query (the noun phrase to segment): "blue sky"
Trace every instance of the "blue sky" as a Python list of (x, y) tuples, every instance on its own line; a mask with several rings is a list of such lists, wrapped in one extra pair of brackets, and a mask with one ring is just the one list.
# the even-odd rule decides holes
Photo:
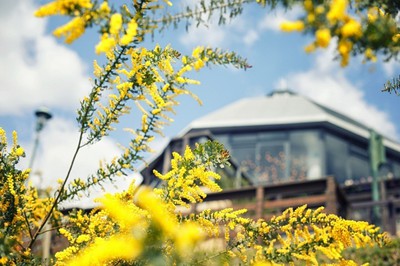
[[(352, 58), (349, 68), (341, 68), (338, 61), (333, 61), (335, 45), (331, 45), (328, 49), (309, 55), (303, 51), (303, 47), (310, 42), (311, 38), (298, 33), (288, 34), (279, 31), (279, 23), (286, 18), (295, 19), (300, 13), (299, 8), (285, 14), (281, 9), (272, 12), (254, 5), (245, 7), (244, 14), (225, 26), (217, 27), (215, 22), (210, 22), (207, 27), (196, 28), (190, 25), (188, 33), (184, 29), (170, 30), (156, 36), (154, 43), (147, 41), (146, 45), (153, 46), (157, 43), (164, 44), (171, 43), (173, 47), (185, 53), (190, 53), (192, 48), (198, 45), (208, 45), (235, 51), (247, 59), (252, 68), (244, 72), (228, 67), (213, 67), (192, 75), (201, 81), (201, 85), (192, 88), (205, 104), (200, 107), (192, 98), (183, 96), (172, 125), (165, 129), (166, 137), (173, 137), (183, 130), (192, 120), (244, 97), (262, 97), (277, 88), (284, 86), (379, 130), (383, 134), (398, 141), (400, 137), (400, 116), (399, 97), (379, 91), (387, 79), (400, 73), (400, 68), (398, 62), (362, 64), (362, 58)], [(89, 91), (92, 61), (96, 58), (93, 46), (98, 41), (94, 31), (70, 46), (65, 45), (51, 35), (51, 31), (65, 20), (61, 19), (38, 19), (32, 16), (35, 8), (45, 1), (33, 0), (5, 0), (0, 3), (1, 40), (0, 45), (0, 126), (6, 129), (11, 137), (11, 130), (18, 130), (21, 144), (26, 148), (28, 158), (32, 149), (34, 125), (33, 111), (43, 105), (49, 107), (55, 115), (43, 132), (42, 143), (35, 166), (36, 172), (41, 171), (33, 179), (37, 184), (50, 185), (63, 176), (70, 160), (77, 139), (77, 129), (75, 121), (75, 113), (79, 103), (79, 99)], [(82, 152), (74, 176), (85, 177), (87, 173), (96, 168), (100, 158), (109, 159), (120, 152), (117, 143), (124, 141), (119, 133)], [(154, 147), (159, 150), (167, 139), (160, 139), (155, 142)], [(121, 127), (130, 127), (132, 120), (125, 119)], [(175, 1), (175, 8), (179, 8), (181, 2)], [(26, 159), (22, 164), (27, 165)]]

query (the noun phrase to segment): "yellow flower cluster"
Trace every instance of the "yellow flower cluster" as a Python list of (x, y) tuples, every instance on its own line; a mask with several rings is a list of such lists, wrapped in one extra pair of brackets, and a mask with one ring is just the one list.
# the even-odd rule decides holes
[[(0, 265), (16, 265), (19, 258), (30, 256), (30, 248), (27, 244), (32, 236), (34, 228), (40, 225), (40, 222), (49, 211), (50, 207), (55, 200), (51, 198), (39, 198), (37, 190), (26, 183), (29, 176), (29, 169), (22, 171), (17, 169), (17, 165), (20, 159), (25, 156), (24, 149), (19, 146), (17, 132), (12, 132), (12, 146), (8, 151), (8, 144), (5, 130), (0, 127), (0, 214), (0, 236), (1, 248), (3, 253), (0, 259)], [(60, 219), (60, 212), (54, 211), (52, 219), (54, 221)]]
[(134, 39), (137, 34), (137, 30), (138, 26), (136, 20), (132, 18), (127, 24), (125, 29), (123, 26), (124, 23), (122, 15), (117, 13), (111, 15), (109, 25), (109, 32), (103, 33), (99, 42), (96, 47), (96, 53), (104, 53), (110, 58), (114, 57), (113, 51), (118, 44), (122, 46), (126, 46), (130, 44)]
[(75, 17), (64, 25), (58, 28), (53, 32), (56, 37), (65, 37), (65, 43), (71, 43), (82, 35), (85, 31), (86, 26), (95, 18), (98, 17), (98, 14), (92, 10), (94, 4), (89, 0), (60, 0), (51, 2), (39, 8), (35, 13), (36, 16), (40, 17), (56, 15), (69, 15)]
[(185, 150), (184, 157), (175, 152), (173, 154), (173, 158), (171, 162), (171, 169), (168, 173), (164, 174), (159, 173), (157, 170), (153, 170), (155, 176), (166, 182), (166, 186), (161, 189), (157, 189), (156, 192), (168, 202), (172, 206), (180, 205), (181, 206), (189, 207), (189, 203), (195, 203), (202, 202), (202, 199), (206, 197), (204, 187), (213, 192), (221, 191), (221, 189), (215, 181), (220, 179), (220, 175), (214, 172), (207, 170), (205, 165), (203, 165), (202, 161), (194, 155), (190, 147), (188, 145)]
[[(75, 216), (70, 218), (70, 230), (60, 229), (60, 233), (64, 235), (72, 245), (56, 254), (57, 265), (102, 265), (121, 260), (134, 262), (142, 253), (147, 245), (152, 245), (156, 248), (162, 248), (164, 252), (171, 251), (173, 247), (177, 248), (172, 253), (182, 259), (191, 255), (196, 244), (203, 239), (203, 230), (196, 222), (185, 222), (179, 223), (175, 214), (169, 211), (168, 206), (155, 194), (149, 188), (142, 188), (135, 194), (132, 186), (127, 192), (113, 195), (108, 194), (99, 200), (102, 204), (102, 211), (88, 215), (78, 212)], [(156, 229), (160, 234), (152, 235)], [(70, 233), (77, 231), (81, 234)]]
[[(365, 11), (362, 6), (359, 9), (359, 4), (356, 0), (351, 7), (358, 11), (356, 12), (349, 11), (349, 0), (334, 0), (318, 3), (318, 4), (311, 0), (304, 0), (303, 5), (306, 15), (302, 20), (291, 22), (285, 22), (281, 24), (282, 31), (302, 31), (311, 29), (314, 33), (315, 41), (305, 47), (305, 52), (312, 52), (318, 48), (324, 48), (328, 47), (332, 39), (337, 40), (337, 51), (341, 60), (341, 66), (348, 66), (350, 55), (362, 52), (364, 53), (365, 60), (376, 61), (376, 57), (374, 51), (379, 46), (377, 37), (369, 36), (363, 34), (377, 28), (372, 24), (377, 23), (383, 27), (377, 20), (381, 19), (389, 25), (388, 29), (391, 31), (387, 37), (391, 38), (396, 42), (395, 37), (398, 32), (395, 26), (389, 27), (395, 22), (390, 22), (390, 18), (385, 16), (382, 11), (377, 8), (371, 8)], [(393, 44), (394, 48), (397, 45)]]
[(51, 2), (42, 6), (36, 11), (35, 15), (40, 17), (47, 16), (56, 15), (60, 14), (61, 15), (65, 15), (70, 14), (68, 13), (75, 10), (86, 9), (90, 9), (94, 6), (91, 0), (57, 0), (52, 2)]
[(363, 247), (377, 243), (381, 245), (385, 244), (387, 240), (386, 235), (379, 233), (379, 228), (365, 222), (345, 220), (335, 215), (323, 213), (323, 206), (315, 210), (307, 209), (305, 205), (294, 210), (290, 208), (284, 211), (281, 215), (274, 217), (269, 221), (260, 220), (255, 223), (248, 224), (242, 235), (237, 240), (236, 247), (240, 247), (236, 252), (243, 252), (246, 247), (242, 243), (250, 243), (259, 244), (258, 239), (262, 238), (262, 245), (255, 247), (256, 253), (251, 260), (257, 263), (279, 263), (286, 264), (292, 262), (305, 263), (309, 265), (320, 265), (316, 258), (323, 256), (332, 263), (342, 265), (355, 265), (354, 261), (345, 259), (342, 254), (344, 249), (351, 246)]
[[(96, 53), (104, 53), (113, 58), (113, 50), (118, 44), (124, 46), (129, 45), (134, 39), (137, 34), (138, 25), (134, 18), (127, 20), (119, 13), (115, 13), (111, 14), (111, 10), (108, 5), (108, 1), (103, 1), (99, 6), (98, 2), (93, 2), (89, 0), (56, 0), (41, 7), (36, 11), (35, 15), (39, 17), (58, 15), (64, 15), (73, 17), (70, 21), (55, 30), (53, 34), (57, 37), (65, 37), (65, 43), (71, 43), (81, 36), (85, 32), (86, 26), (94, 24), (102, 24), (102, 20), (108, 22), (108, 31), (103, 33), (96, 48)], [(125, 6), (126, 12), (130, 13), (129, 9)]]

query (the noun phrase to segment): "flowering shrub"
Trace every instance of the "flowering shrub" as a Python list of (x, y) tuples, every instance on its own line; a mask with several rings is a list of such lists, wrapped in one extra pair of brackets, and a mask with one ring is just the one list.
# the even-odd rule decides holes
[[(52, 228), (68, 240), (69, 245), (51, 258), (51, 263), (57, 265), (142, 265), (233, 263), (264, 265), (305, 264), (316, 265), (320, 257), (329, 264), (354, 265), (354, 261), (343, 257), (343, 251), (349, 247), (358, 248), (373, 245), (384, 245), (388, 239), (378, 228), (365, 222), (350, 221), (324, 212), (322, 207), (315, 210), (303, 206), (294, 210), (290, 208), (271, 220), (254, 220), (241, 216), (247, 211), (230, 209), (214, 210), (208, 209), (201, 212), (184, 215), (179, 210), (201, 202), (207, 196), (206, 191), (222, 191), (217, 182), (220, 177), (214, 170), (228, 163), (229, 154), (220, 144), (213, 142), (197, 144), (195, 148), (186, 147), (184, 154), (173, 153), (170, 172), (164, 174), (154, 171), (155, 176), (164, 181), (159, 188), (139, 187), (132, 186), (126, 191), (112, 195), (108, 194), (98, 200), (101, 206), (87, 213), (75, 209), (64, 216), (58, 209), (61, 202), (79, 196), (88, 189), (135, 170), (135, 164), (144, 159), (144, 153), (151, 150), (149, 144), (157, 134), (162, 135), (163, 126), (173, 121), (169, 116), (178, 104), (177, 97), (187, 93), (200, 102), (186, 87), (200, 83), (188, 77), (189, 71), (198, 71), (210, 64), (224, 65), (230, 64), (238, 68), (248, 69), (248, 63), (234, 53), (208, 47), (196, 47), (190, 55), (182, 55), (169, 45), (163, 47), (156, 45), (150, 50), (139, 45), (157, 29), (161, 29), (185, 19), (202, 23), (203, 16), (219, 10), (224, 22), (224, 14), (233, 17), (241, 13), (242, 5), (253, 2), (265, 7), (266, 1), (226, 1), (222, 0), (200, 1), (200, 7), (188, 8), (182, 13), (157, 17), (162, 7), (172, 5), (171, 1), (133, 0), (131, 6), (110, 7), (107, 1), (73, 0), (56, 0), (37, 9), (36, 16), (65, 15), (72, 19), (53, 33), (64, 38), (66, 43), (71, 43), (82, 35), (87, 27), (98, 26), (100, 39), (94, 51), (105, 56), (105, 63), (101, 66), (95, 60), (91, 92), (81, 102), (77, 118), (80, 128), (80, 134), (68, 172), (53, 197), (39, 198), (36, 189), (26, 184), (30, 170), (17, 170), (17, 162), (26, 154), (18, 144), (16, 132), (9, 150), (5, 131), (0, 128), (0, 207), (0, 265), (20, 265), (41, 264), (41, 258), (32, 250), (45, 230), (45, 225), (50, 223)], [(346, 65), (354, 44), (366, 36), (363, 26), (346, 13), (347, 1), (336, 0), (316, 5), (311, 1), (304, 2), (308, 20), (282, 25), (285, 30), (315, 30), (315, 47), (327, 47), (332, 36), (337, 34), (342, 64)], [(83, 147), (91, 145), (107, 136), (122, 116), (129, 114), (135, 106), (141, 117), (139, 127), (127, 130), (133, 135), (119, 156), (101, 166), (96, 172), (85, 179), (72, 180), (70, 174), (78, 154)], [(370, 21), (391, 23), (389, 18), (373, 7)], [(398, 40), (389, 27), (393, 42), (382, 47), (390, 51)], [(381, 46), (369, 48), (376, 51)], [(360, 9), (366, 8), (358, 3)]]

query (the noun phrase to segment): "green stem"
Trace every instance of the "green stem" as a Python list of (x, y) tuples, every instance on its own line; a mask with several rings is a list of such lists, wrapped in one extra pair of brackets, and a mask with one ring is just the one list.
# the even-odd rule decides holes
[[(94, 95), (90, 98), (90, 101), (85, 111), (81, 124), (81, 128), (78, 143), (76, 148), (71, 162), (66, 176), (51, 207), (49, 211), (46, 215), (41, 224), (31, 239), (29, 243), (28, 248), (30, 249), (34, 243), (52, 214), (55, 208), (59, 203), (62, 195), (64, 192), (66, 184), (69, 178), (79, 152), (80, 151), (84, 133), (84, 129), (87, 118), (89, 114), (90, 108), (93, 104), (95, 98)], [(110, 68), (102, 78), (99, 85), (92, 90), (97, 90), (97, 88), (102, 87), (106, 81), (108, 76), (111, 74), (112, 70)], [(114, 66), (121, 56), (126, 48), (123, 47), (119, 53), (116, 60), (114, 60), (113, 65)]]

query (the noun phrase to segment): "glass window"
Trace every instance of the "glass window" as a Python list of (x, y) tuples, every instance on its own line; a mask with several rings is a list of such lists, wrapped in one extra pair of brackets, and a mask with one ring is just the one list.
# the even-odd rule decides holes
[(400, 178), (400, 163), (394, 160), (392, 159), (394, 158), (389, 158), (391, 159), (387, 159), (387, 164), (383, 166), (384, 170), (380, 169), (380, 174), (387, 179)]
[(330, 134), (325, 134), (326, 148), (326, 174), (334, 176), (340, 183), (344, 183), (349, 178), (348, 167), (348, 144), (343, 140), (337, 137)]
[(253, 178), (255, 183), (276, 183), (287, 180), (302, 180), (314, 178), (319, 178), (325, 175), (325, 159), (323, 142), (321, 138), (321, 133), (317, 130), (297, 130), (297, 131), (246, 133), (247, 134), (237, 134), (217, 136), (226, 145), (230, 148), (231, 155), (239, 164), (244, 172), (245, 171)]
[(289, 142), (277, 142), (264, 143), (260, 143), (257, 147), (256, 152), (256, 167), (253, 174), (257, 179), (257, 183), (279, 183), (279, 182), (287, 179), (289, 175), (288, 159), (287, 155), (289, 154)]
[(325, 175), (324, 151), (323, 142), (321, 138), (321, 133), (316, 130), (312, 131), (308, 130), (306, 131), (295, 131), (290, 134), (290, 142), (291, 146), (290, 155), (290, 179), (295, 180), (314, 179), (319, 178)]
[(370, 180), (370, 174), (369, 157), (367, 147), (363, 148), (358, 146), (352, 145), (350, 145), (349, 154), (349, 168), (350, 180), (356, 180), (360, 182), (366, 182), (369, 178)]
[(400, 163), (396, 162), (394, 163), (393, 164), (393, 170), (394, 178), (400, 178)]
[(369, 178), (370, 174), (369, 167), (368, 157), (361, 156), (357, 154), (351, 154), (350, 157), (350, 178), (353, 180), (357, 180), (361, 182), (366, 182)]

